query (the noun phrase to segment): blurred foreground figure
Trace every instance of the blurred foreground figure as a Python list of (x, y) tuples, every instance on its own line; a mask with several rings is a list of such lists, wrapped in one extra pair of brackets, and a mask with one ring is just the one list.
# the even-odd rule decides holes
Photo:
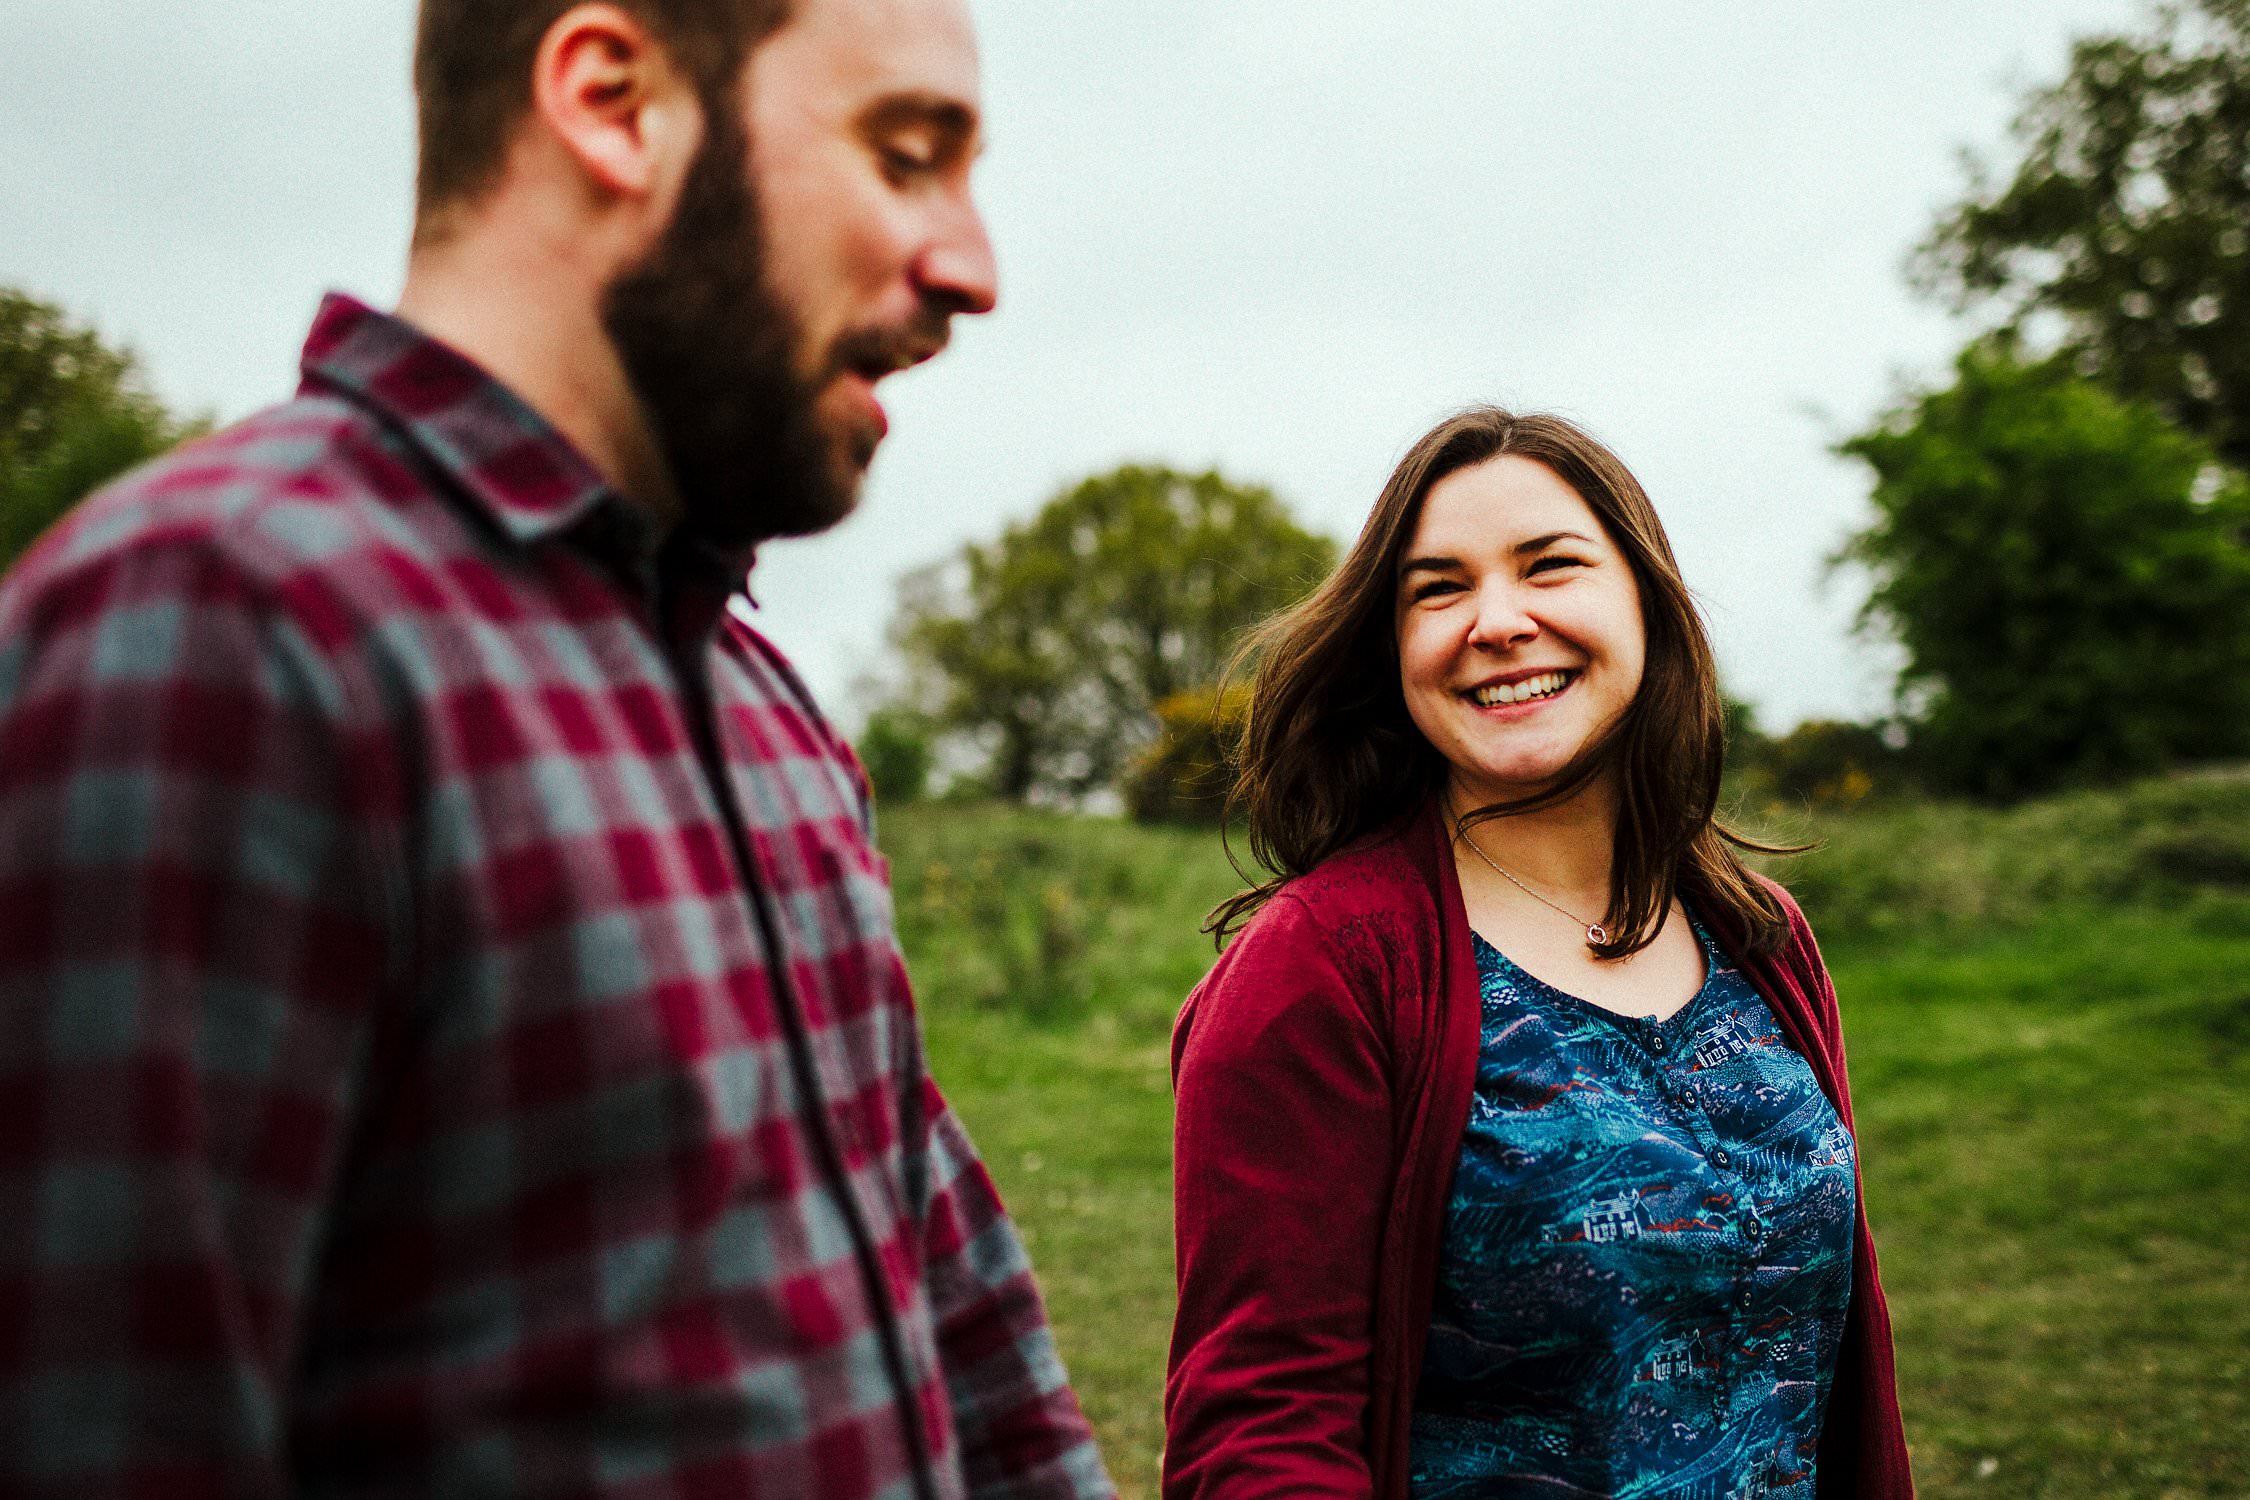
[(950, 317), (991, 307), (995, 271), (968, 185), (978, 134), (975, 44), (957, 0), (641, 0), (628, 6), (425, 0), (417, 61), (423, 152), (415, 252), (397, 316), (331, 297), (308, 337), (298, 398), (140, 472), (82, 507), (0, 587), (0, 1482), (8, 1495), (1105, 1496), (1110, 1488), (1054, 1350), (1024, 1253), (974, 1152), (926, 1073), (858, 767), (773, 648), (729, 611), (759, 541), (823, 528), (847, 513), (884, 426), (875, 382), (943, 346)]

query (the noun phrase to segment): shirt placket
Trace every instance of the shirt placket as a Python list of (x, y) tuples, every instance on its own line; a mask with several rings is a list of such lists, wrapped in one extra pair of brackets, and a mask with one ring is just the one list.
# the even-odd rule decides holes
[(1632, 1024), (1653, 1068), (1659, 1091), (1677, 1122), (1701, 1150), (1710, 1168), (1718, 1174), (1731, 1200), (1736, 1273), (1726, 1301), (1728, 1327), (1722, 1331), (1722, 1346), (1737, 1369), (1752, 1360), (1755, 1343), (1749, 1334), (1759, 1306), (1758, 1270), (1769, 1228), (1757, 1199), (1756, 1189), (1732, 1148), (1725, 1144), (1695, 1082), (1702, 1068), (1693, 1046), (1669, 1034), (1663, 1022), (1635, 1017)]
[(657, 622), (665, 656), (681, 686), (689, 724), (710, 796), (720, 813), (747, 907), (767, 958), (769, 983), (796, 1089), (803, 1103), (798, 1117), (823, 1181), (845, 1222), (909, 1458), (916, 1500), (939, 1500), (943, 1487), (937, 1482), (895, 1299), (890, 1293), (874, 1231), (877, 1220), (859, 1189), (824, 1082), (820, 1056), (792, 970), (800, 945), (790, 942), (786, 911), (774, 897), (783, 887), (777, 873), (759, 854), (734, 776), (753, 759), (733, 752), (724, 718), (715, 704), (711, 657), (727, 594), (661, 565), (656, 571)]

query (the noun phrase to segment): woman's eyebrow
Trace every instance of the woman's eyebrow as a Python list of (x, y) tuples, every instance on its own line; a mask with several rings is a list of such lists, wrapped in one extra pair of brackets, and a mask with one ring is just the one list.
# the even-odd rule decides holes
[(1458, 570), (1462, 565), (1458, 559), (1450, 556), (1430, 556), (1410, 559), (1401, 564), (1397, 574), (1401, 579), (1418, 571), (1440, 572)]
[[(1575, 541), (1585, 545), (1594, 545), (1592, 539), (1576, 531), (1560, 530), (1527, 539), (1514, 545), (1510, 550), (1515, 555), (1524, 556), (1536, 553), (1559, 542)], [(1440, 555), (1410, 558), (1399, 566), (1398, 575), (1401, 579), (1418, 571), (1441, 572), (1459, 570), (1464, 566), (1458, 557)]]
[(1574, 531), (1562, 530), (1531, 538), (1519, 543), (1512, 549), (1515, 554), (1521, 556), (1535, 553), (1562, 541), (1574, 541), (1593, 546), (1592, 539)]

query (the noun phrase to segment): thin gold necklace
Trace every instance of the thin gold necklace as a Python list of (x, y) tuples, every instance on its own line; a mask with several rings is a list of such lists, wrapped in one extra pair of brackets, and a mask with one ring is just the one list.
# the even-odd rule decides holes
[(1477, 855), (1493, 870), (1532, 898), (1583, 927), (1589, 945), (1597, 946), (1608, 943), (1608, 935), (1605, 927), (1600, 923), (1588, 921), (1540, 893), (1497, 862), (1476, 842), (1466, 827), (1459, 827), (1460, 835)]

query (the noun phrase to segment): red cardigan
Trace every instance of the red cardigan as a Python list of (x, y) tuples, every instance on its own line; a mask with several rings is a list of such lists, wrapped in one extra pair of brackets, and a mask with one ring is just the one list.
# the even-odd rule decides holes
[[(1447, 1194), (1469, 1108), (1480, 1041), (1480, 998), (1469, 928), (1446, 832), (1433, 808), (1385, 839), (1332, 858), (1269, 900), (1186, 1001), (1173, 1035), (1178, 1303), (1166, 1391), (1165, 1500), (1324, 1496), (1402, 1500), (1407, 1494), (1408, 1429), (1429, 1320)], [(1820, 1500), (1911, 1500), (1913, 1489), (1896, 1397), (1890, 1328), (1863, 1203), (1856, 1222), (1853, 1292), (1818, 1459)], [(1837, 1003), (1807, 923), (1784, 893), (1791, 938), (1779, 954), (1741, 962), (1848, 1127), (1852, 1121)], [(1741, 936), (1710, 902), (1700, 905), (1721, 945), (1740, 956)]]

